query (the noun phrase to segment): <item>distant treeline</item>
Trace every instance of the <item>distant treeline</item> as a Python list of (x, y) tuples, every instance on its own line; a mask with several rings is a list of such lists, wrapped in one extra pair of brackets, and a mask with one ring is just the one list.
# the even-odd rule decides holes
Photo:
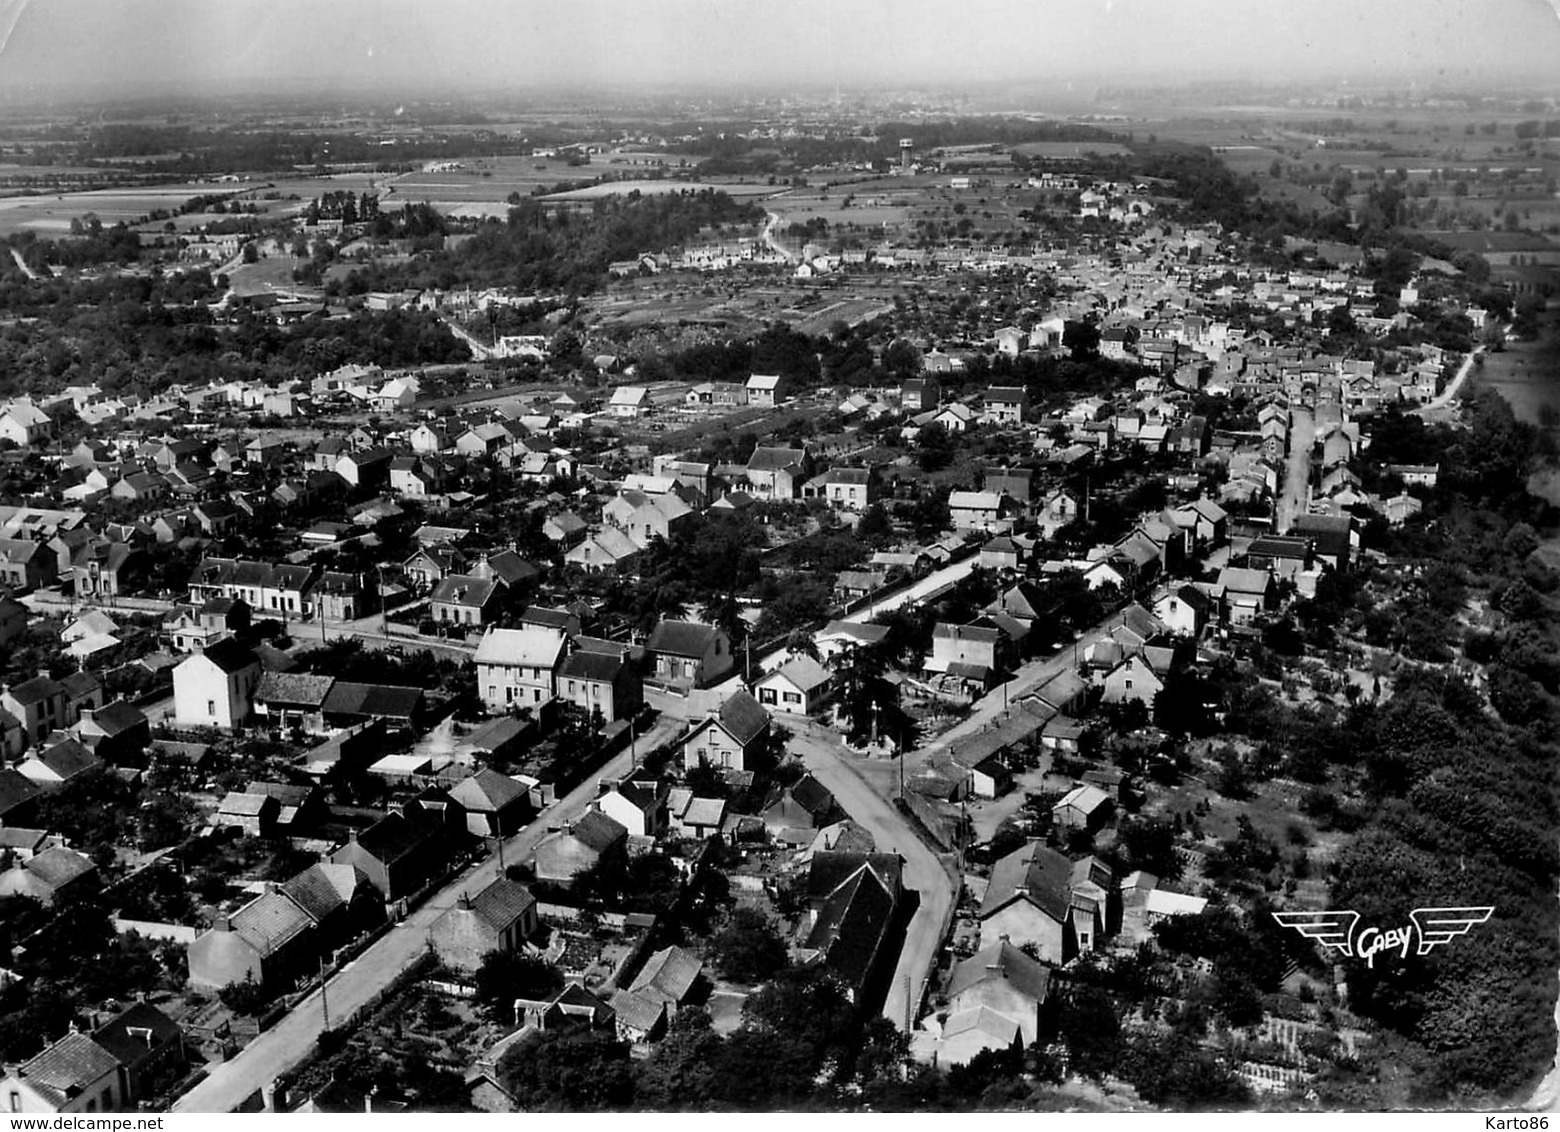
[(724, 192), (704, 191), (642, 196), (636, 193), (596, 200), (584, 213), (524, 198), (510, 211), (507, 221), (487, 221), (455, 249), (437, 252), (404, 264), (368, 266), (351, 272), (336, 288), (347, 294), (407, 287), (511, 286), (523, 290), (591, 292), (605, 281), (610, 263), (688, 243), (708, 228), (758, 225), (765, 216), (759, 205), (737, 202)]

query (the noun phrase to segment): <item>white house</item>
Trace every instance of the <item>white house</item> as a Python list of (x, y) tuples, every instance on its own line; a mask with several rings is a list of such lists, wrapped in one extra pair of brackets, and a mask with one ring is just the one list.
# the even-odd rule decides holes
[(563, 633), (542, 628), (507, 629), (489, 628), (483, 636), (474, 658), (477, 666), (479, 694), (489, 712), (502, 713), (521, 706), (537, 706), (551, 701), (556, 696), (556, 675), (566, 651), (567, 643)]
[(798, 714), (809, 714), (822, 706), (834, 693), (833, 674), (816, 661), (805, 655), (790, 661), (774, 672), (757, 681), (755, 688), (758, 702), (769, 709)]
[(231, 730), (245, 721), (251, 713), (253, 696), (260, 680), (260, 662), (248, 648), (229, 638), (210, 645), (202, 652), (188, 656), (175, 667), (173, 675), (176, 723), (181, 726), (192, 727), (210, 726)]

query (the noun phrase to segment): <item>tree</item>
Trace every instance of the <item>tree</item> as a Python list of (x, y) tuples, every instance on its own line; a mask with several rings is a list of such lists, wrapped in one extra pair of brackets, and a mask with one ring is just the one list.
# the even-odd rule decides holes
[(786, 967), (788, 958), (785, 944), (767, 917), (752, 908), (740, 907), (734, 911), (726, 927), (711, 941), (710, 956), (716, 967), (725, 977), (741, 983), (756, 983), (772, 978)]
[(588, 1111), (627, 1107), (634, 1102), (634, 1078), (628, 1044), (619, 1040), (611, 1030), (580, 1030), (542, 1033), (516, 1044), (500, 1058), (497, 1071), (501, 1083), (524, 1109), (547, 1111)]
[(485, 956), (474, 977), (476, 991), (475, 998), (493, 1021), (506, 1025), (515, 1023), (514, 1003), (517, 999), (546, 1000), (563, 987), (563, 978), (557, 968), (538, 958), (506, 951), (493, 951)]

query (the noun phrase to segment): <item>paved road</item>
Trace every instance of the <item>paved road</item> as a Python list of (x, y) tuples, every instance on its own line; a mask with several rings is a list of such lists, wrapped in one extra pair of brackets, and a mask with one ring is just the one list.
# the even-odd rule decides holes
[[(478, 891), (498, 875), (497, 854), (462, 872), (415, 911), (329, 980), (324, 993), (331, 1017), (339, 1020), (364, 1006), (427, 949), (427, 933), (434, 921), (465, 893)], [(323, 1030), (324, 1010), (318, 989), (290, 1011), (280, 1023), (244, 1048), (233, 1060), (213, 1066), (209, 1075), (174, 1104), (173, 1112), (228, 1112), (306, 1057)], [(620, 753), (568, 795), (543, 811), (532, 823), (504, 843), (505, 863), (519, 863), (529, 858), (550, 827), (580, 816), (597, 794), (596, 780), (621, 776), (629, 771), (632, 759), (675, 737), (682, 729), (681, 719), (663, 719), (630, 750)]]
[(914, 832), (892, 802), (882, 796), (858, 773), (839, 736), (815, 721), (797, 724), (792, 746), (818, 780), (831, 791), (849, 816), (871, 832), (878, 851), (896, 853), (904, 860), (903, 887), (917, 891), (920, 902), (908, 929), (882, 1011), (884, 1017), (906, 1032), (913, 1029), (914, 1017), (906, 1018), (906, 987), (911, 991), (910, 1002), (919, 1003), (924, 992), (923, 983), (942, 940), (956, 893), (956, 880)]
[[(1456, 374), (1439, 396), (1422, 406), (1412, 411), (1416, 414), (1424, 416), (1450, 407), (1472, 371), (1477, 358), (1485, 352), (1486, 346), (1480, 343), (1464, 360)], [(1503, 330), (1503, 335), (1510, 332), (1511, 326), (1509, 323)]]
[(1276, 504), (1274, 533), (1284, 533), (1291, 529), (1297, 517), (1305, 513), (1309, 504), (1310, 486), (1310, 460), (1315, 441), (1315, 418), (1312, 410), (1300, 406), (1290, 410), (1289, 449), (1286, 461), (1284, 481)]
[(781, 222), (782, 218), (779, 214), (772, 212), (767, 212), (768, 220), (762, 232), (762, 238), (775, 252), (783, 257), (789, 263), (797, 262), (800, 258), (798, 254), (786, 248), (774, 235), (774, 230)]

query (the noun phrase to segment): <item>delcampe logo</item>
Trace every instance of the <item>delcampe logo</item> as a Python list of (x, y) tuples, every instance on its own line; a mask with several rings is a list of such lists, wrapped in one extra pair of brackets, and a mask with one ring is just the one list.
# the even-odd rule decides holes
[(1410, 946), (1417, 945), (1416, 954), (1422, 956), (1488, 920), (1494, 912), (1494, 907), (1463, 907), (1417, 908), (1409, 913), (1411, 924), (1382, 930), (1372, 926), (1356, 931), (1361, 915), (1353, 910), (1298, 912), (1276, 912), (1272, 915), (1281, 925), (1295, 929), (1302, 935), (1352, 958), (1363, 958), (1372, 969), (1376, 955), (1396, 952), (1400, 959), (1406, 959)]

